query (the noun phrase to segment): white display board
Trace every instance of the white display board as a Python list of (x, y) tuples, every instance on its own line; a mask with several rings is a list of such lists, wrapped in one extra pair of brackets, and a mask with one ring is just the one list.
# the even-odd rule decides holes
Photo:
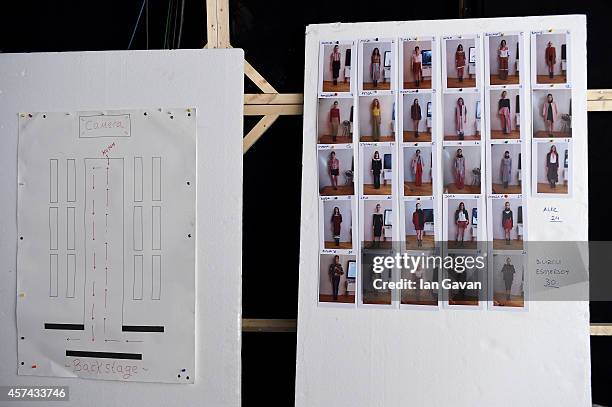
[[(296, 406), (357, 405), (380, 406), (421, 405), (433, 406), (514, 405), (590, 406), (590, 381), (587, 255), (534, 244), (553, 241), (584, 242), (588, 241), (586, 73), (586, 20), (584, 16), (535, 17), (316, 25), (307, 27), (304, 111), (304, 140), (296, 395)], [(430, 249), (432, 236), (449, 256), (465, 255), (469, 250), (489, 256), (489, 278), (482, 281), (484, 288), (457, 300), (454, 293), (405, 299), (402, 292), (373, 292), (362, 254), (391, 252), (397, 246), (416, 252)], [(353, 61), (359, 61), (349, 88), (340, 83), (321, 86), (321, 75), (327, 68), (329, 44), (357, 44)], [(430, 237), (417, 245), (409, 225), (417, 203), (433, 214), (425, 231)], [(422, 160), (425, 178), (415, 183), (412, 173), (417, 149), (433, 158)], [(556, 301), (542, 301), (549, 292), (569, 292), (573, 287), (580, 295), (555, 297)], [(544, 49), (549, 37), (558, 55), (542, 67), (537, 61), (555, 53)], [(398, 269), (379, 275), (382, 282), (399, 281)], [(348, 224), (359, 241), (344, 242), (342, 231)], [(422, 69), (410, 55), (417, 46), (424, 52)], [(345, 105), (355, 106), (349, 125), (344, 125)], [(357, 212), (335, 204), (357, 199)], [(337, 241), (318, 235), (327, 228), (341, 238)], [(324, 207), (336, 205), (342, 217), (329, 216)], [(547, 264), (570, 271), (558, 278)], [(465, 279), (477, 282), (481, 277), (471, 269)], [(417, 278), (433, 279), (430, 270), (421, 270)], [(343, 271), (356, 268), (350, 277)], [(513, 278), (506, 278), (511, 265)]]
[(183, 382), (193, 383), (195, 367), (195, 301), (196, 109), (184, 108), (78, 112), (28, 112), (19, 114), (18, 191), (18, 215), (17, 306), (19, 374), (136, 381)]
[[(163, 51), (0, 54), (0, 122), (4, 143), (0, 181), (3, 192), (1, 202), (2, 212), (13, 215), (3, 218), (0, 251), (3, 269), (0, 323), (1, 360), (0, 383), (8, 385), (62, 385), (70, 387), (70, 405), (162, 404), (235, 406), (240, 404), (241, 259), (234, 254), (241, 251), (243, 52), (239, 50), (184, 50)], [(87, 187), (106, 185), (106, 167), (108, 163), (110, 192), (123, 182), (124, 262), (112, 260), (114, 267), (124, 264), (126, 281), (109, 279), (107, 306), (111, 306), (106, 323), (107, 337), (121, 342), (104, 342), (104, 317), (99, 309), (104, 307), (104, 274), (99, 268), (105, 256), (96, 253), (96, 285), (96, 300), (66, 299), (66, 263), (59, 254), (57, 298), (49, 298), (49, 265), (37, 272), (38, 283), (31, 282), (26, 269), (38, 265), (39, 256), (51, 257), (51, 246), (20, 260), (17, 272), (17, 252), (28, 254), (24, 241), (52, 241), (49, 226), (50, 188), (57, 158), (58, 250), (68, 250), (70, 232), (64, 230), (71, 200), (75, 198), (75, 251), (91, 248), (85, 242), (89, 204), (84, 201)], [(155, 368), (126, 377), (103, 377), (131, 383), (73, 378), (26, 376), (35, 370), (44, 374), (96, 377), (70, 368), (50, 357), (62, 340), (75, 350), (137, 353), (157, 352)], [(101, 114), (116, 117), (112, 137), (79, 137), (79, 126), (84, 124), (86, 133), (90, 115), (104, 123)], [(92, 342), (91, 325), (81, 332), (80, 341), (67, 341), (77, 331), (45, 330), (43, 323), (90, 325), (93, 304), (95, 338)], [(18, 221), (18, 170), (27, 185), (19, 185), (19, 196), (34, 201), (20, 204), (19, 208), (48, 206), (42, 213)], [(133, 218), (140, 222), (138, 176), (142, 163), (142, 237), (133, 226)], [(134, 277), (134, 257), (142, 242), (142, 282)], [(85, 170), (90, 158), (102, 172), (89, 184)], [(112, 193), (109, 197), (109, 215), (122, 213)], [(131, 332), (144, 327), (163, 327), (165, 332)], [(125, 289), (123, 319), (117, 289)], [(76, 297), (84, 289), (82, 279), (74, 284)], [(106, 195), (96, 196), (95, 211), (99, 215), (98, 197), (104, 207)], [(119, 233), (117, 224), (109, 222), (109, 233)], [(85, 266), (89, 258), (77, 261), (77, 272)], [(47, 298), (35, 299), (38, 289), (44, 289)], [(130, 115), (129, 137), (116, 129), (125, 129)], [(76, 186), (72, 187), (70, 174), (74, 164)], [(106, 132), (90, 126), (93, 136)], [(29, 180), (41, 190), (27, 190)], [(161, 276), (161, 286), (157, 286), (151, 276)], [(16, 308), (16, 303), (26, 299), (29, 305)], [(42, 236), (25, 236), (39, 229)], [(168, 383), (137, 383), (142, 380)], [(19, 135), (20, 165), (17, 160)], [(20, 360), (29, 355), (33, 360)]]

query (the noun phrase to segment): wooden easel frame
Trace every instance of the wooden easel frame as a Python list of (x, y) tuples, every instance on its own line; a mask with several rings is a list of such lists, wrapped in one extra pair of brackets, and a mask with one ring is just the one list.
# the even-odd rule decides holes
[[(259, 122), (244, 136), (243, 149), (244, 154), (259, 140), (270, 126), (282, 115), (303, 115), (303, 94), (297, 93), (284, 94), (277, 91), (249, 62), (245, 60), (245, 75), (261, 90), (261, 94), (244, 94), (244, 116), (262, 116)], [(231, 48), (229, 20), (229, 0), (206, 0), (208, 42), (205, 48)], [(242, 332), (297, 332), (297, 323), (295, 319), (242, 319)], [(598, 111), (612, 111), (612, 89), (587, 90), (587, 110), (591, 112)], [(612, 336), (612, 323), (591, 323), (590, 332), (592, 336)], [(464, 1), (459, 0), (459, 10), (461, 17), (465, 14)]]
[[(244, 116), (263, 116), (255, 126), (244, 136), (243, 147), (245, 154), (250, 148), (277, 119), (281, 115), (301, 115), (303, 111), (303, 94), (281, 94), (245, 59), (245, 75), (263, 92), (259, 94), (244, 94)], [(231, 48), (229, 28), (229, 0), (206, 0), (207, 18), (207, 34), (208, 42), (205, 48)]]

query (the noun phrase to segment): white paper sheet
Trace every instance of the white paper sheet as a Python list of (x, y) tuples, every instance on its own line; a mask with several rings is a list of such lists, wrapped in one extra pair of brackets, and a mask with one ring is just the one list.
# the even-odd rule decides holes
[(195, 108), (175, 108), (87, 112), (25, 112), (19, 118), (18, 175), (18, 209), (17, 308), (19, 375), (59, 376), (111, 380), (181, 383), (193, 383), (195, 370), (195, 285), (196, 125)]

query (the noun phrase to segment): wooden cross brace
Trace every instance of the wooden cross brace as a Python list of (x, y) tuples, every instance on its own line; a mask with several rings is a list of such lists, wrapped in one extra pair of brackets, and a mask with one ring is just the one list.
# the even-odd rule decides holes
[[(303, 111), (303, 94), (281, 94), (245, 59), (245, 75), (264, 93), (258, 94), (245, 94), (244, 101), (244, 116), (263, 116), (257, 124), (248, 132), (243, 141), (243, 152), (245, 153), (281, 115), (301, 115)], [(206, 0), (207, 18), (207, 34), (208, 42), (205, 48), (231, 48), (229, 22), (229, 0)]]

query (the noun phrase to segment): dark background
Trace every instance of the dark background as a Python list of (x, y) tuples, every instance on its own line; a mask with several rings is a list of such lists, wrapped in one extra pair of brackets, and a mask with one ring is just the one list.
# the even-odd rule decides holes
[[(416, 2), (400, 1), (387, 3), (381, 8), (371, 1), (332, 2), (328, 1), (230, 0), (230, 25), (232, 46), (244, 48), (246, 59), (281, 93), (303, 93), (305, 26), (311, 23), (347, 22), (496, 17), (563, 14), (586, 14), (588, 22), (588, 89), (612, 88), (609, 35), (612, 9), (609, 1), (569, 1), (517, 0), (506, 2), (465, 0), (461, 9), (459, 0)], [(302, 130), (302, 116), (281, 116), (244, 157), (243, 318), (297, 318)], [(80, 1), (21, 1), (4, 4), (0, 16), (0, 52), (23, 52), (127, 49), (142, 5), (142, 0)], [(243, 338), (243, 405), (292, 405), (294, 396), (296, 333), (244, 333)], [(206, 0), (184, 0), (182, 31), (180, 27), (181, 0), (149, 0), (133, 38), (131, 49), (200, 48), (206, 44)], [(609, 127), (612, 112), (594, 112), (588, 114), (589, 148), (589, 240), (608, 240), (608, 231), (612, 225), (609, 215), (595, 218), (594, 214), (609, 214), (608, 204), (595, 187), (611, 175), (608, 161), (612, 145)], [(612, 337), (591, 337), (593, 403), (612, 406), (612, 390), (609, 385), (612, 374)], [(591, 322), (612, 322), (612, 305), (604, 303), (591, 303)], [(283, 190), (284, 199), (271, 207), (270, 201), (260, 199), (259, 185), (264, 182)], [(245, 78), (246, 93), (256, 93), (257, 89)], [(257, 119), (246, 117), (245, 132), (253, 126)]]

